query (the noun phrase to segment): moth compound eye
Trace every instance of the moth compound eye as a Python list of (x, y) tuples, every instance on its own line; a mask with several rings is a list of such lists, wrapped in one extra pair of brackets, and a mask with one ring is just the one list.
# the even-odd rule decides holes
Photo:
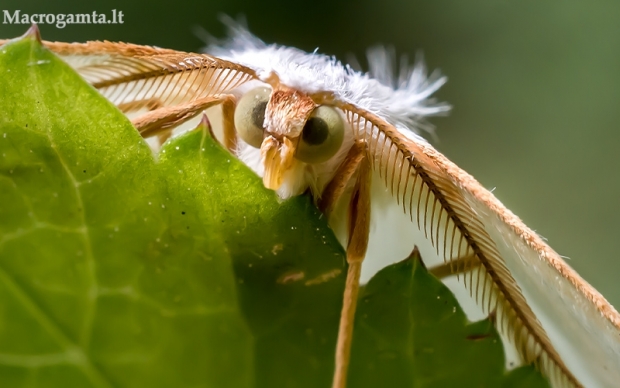
[(264, 87), (258, 87), (244, 94), (239, 101), (236, 107), (234, 115), (234, 122), (238, 135), (247, 143), (256, 148), (260, 148), (264, 135), (264, 129), (263, 125), (265, 116), (265, 110), (271, 94), (271, 89)]
[(335, 108), (328, 106), (318, 106), (312, 113), (305, 123), (297, 149), (296, 158), (307, 163), (321, 163), (327, 161), (336, 154), (342, 144), (344, 135), (344, 122), (342, 116)]

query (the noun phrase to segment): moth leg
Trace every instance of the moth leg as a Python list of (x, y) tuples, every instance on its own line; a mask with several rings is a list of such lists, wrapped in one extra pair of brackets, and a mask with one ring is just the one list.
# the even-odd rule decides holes
[(224, 144), (231, 149), (230, 147), (234, 146), (235, 136), (233, 118), (235, 103), (234, 97), (229, 95), (216, 96), (206, 97), (174, 106), (162, 107), (149, 112), (133, 120), (132, 123), (143, 137), (149, 137), (162, 134), (170, 134), (171, 130), (196, 116), (210, 107), (222, 104), (224, 117)]
[[(122, 112), (126, 114), (137, 111), (142, 109), (146, 109), (148, 111), (153, 111), (164, 107), (164, 102), (160, 99), (156, 97), (152, 97), (150, 98), (135, 100), (118, 104), (117, 106)], [(172, 129), (168, 129), (157, 134), (158, 139), (160, 144), (163, 144), (172, 134)]]
[(334, 378), (332, 388), (346, 388), (346, 383), (353, 335), (354, 321), (357, 303), (362, 262), (365, 256), (368, 245), (370, 218), (370, 190), (371, 172), (368, 159), (364, 157), (359, 161), (357, 170), (358, 174), (350, 201), (348, 215), (348, 234), (347, 257), (348, 268), (343, 299), (343, 304), (340, 319), (336, 353)]
[[(446, 263), (435, 266), (428, 269), (429, 272), (439, 279), (443, 279), (452, 275), (463, 275), (468, 272), (474, 270), (480, 266), (480, 262), (476, 260), (474, 255), (469, 255), (471, 256), (462, 257), (452, 260)], [(467, 266), (469, 263), (469, 267)]]
[(362, 161), (365, 157), (365, 151), (364, 144), (358, 141), (354, 143), (344, 160), (337, 170), (333, 178), (324, 190), (318, 204), (319, 209), (326, 215), (329, 216), (333, 210), (333, 208), (345, 191), (348, 184)]
[(234, 113), (236, 105), (236, 99), (232, 96), (227, 96), (222, 102), (223, 129), (224, 137), (224, 146), (231, 152), (236, 149), (236, 142), (237, 138), (234, 123)]
[(127, 113), (133, 111), (135, 111), (146, 108), (149, 111), (151, 111), (162, 108), (164, 105), (162, 101), (158, 98), (154, 97), (150, 98), (132, 101), (118, 104), (117, 106), (123, 113)]

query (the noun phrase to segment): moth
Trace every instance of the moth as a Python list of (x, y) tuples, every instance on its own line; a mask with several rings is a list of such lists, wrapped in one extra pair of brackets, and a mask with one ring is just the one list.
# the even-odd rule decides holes
[[(560, 256), (476, 180), (440, 153), (417, 133), (425, 118), (445, 111), (448, 106), (436, 103), (430, 96), (444, 83), (444, 77), (427, 77), (423, 65), (402, 69), (398, 78), (386, 70), (391, 66), (383, 50), (369, 57), (370, 73), (356, 71), (332, 57), (262, 42), (240, 26), (231, 23), (231, 38), (224, 44), (212, 46), (206, 54), (103, 41), (80, 43), (44, 42), (47, 47), (61, 57), (122, 111), (132, 117), (133, 124), (143, 137), (163, 143), (177, 127), (217, 106), (221, 115), (221, 143), (262, 178), (264, 186), (275, 191), (283, 199), (309, 192), (330, 221), (346, 247), (348, 269), (335, 358), (334, 388), (345, 388), (353, 330), (353, 323), (363, 261), (367, 255), (371, 220), (382, 192), (422, 233), (404, 239), (411, 247), (424, 237), (444, 264), (440, 269), (457, 277), (486, 314), (495, 314), (498, 330), (511, 339), (524, 363), (535, 363), (556, 387), (613, 386), (620, 380), (620, 315), (601, 295), (564, 262)], [(34, 26), (29, 34), (39, 34)]]

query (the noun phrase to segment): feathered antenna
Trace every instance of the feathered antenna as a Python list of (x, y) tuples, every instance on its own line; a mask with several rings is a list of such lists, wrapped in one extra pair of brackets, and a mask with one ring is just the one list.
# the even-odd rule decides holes
[(427, 117), (445, 115), (452, 109), (451, 105), (445, 102), (440, 102), (431, 96), (447, 82), (447, 77), (442, 75), (438, 69), (429, 74), (422, 53), (418, 52), (413, 66), (410, 66), (407, 55), (402, 55), (398, 67), (395, 49), (391, 46), (376, 46), (367, 50), (369, 70), (368, 74), (382, 84), (393, 89), (393, 93), (390, 98), (392, 115), (399, 115), (406, 118), (399, 128), (410, 130), (423, 130), (435, 137), (434, 126), (427, 121)]

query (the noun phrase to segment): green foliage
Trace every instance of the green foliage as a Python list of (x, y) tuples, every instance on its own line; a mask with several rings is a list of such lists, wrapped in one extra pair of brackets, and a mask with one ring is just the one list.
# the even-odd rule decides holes
[[(2, 111), (0, 118), (0, 382), (6, 387), (329, 387), (345, 272), (344, 251), (309, 198), (304, 196), (281, 202), (257, 177), (215, 142), (204, 125), (167, 143), (155, 156), (124, 116), (30, 35), (0, 48), (0, 104)], [(390, 386), (497, 386), (502, 381), (517, 386), (541, 385), (541, 378), (530, 367), (505, 375), (502, 345), (489, 320), (469, 325), (447, 289), (412, 259), (382, 270), (362, 292), (352, 358), (351, 387)]]
[(442, 283), (428, 273), (423, 265), (419, 255), (416, 250), (409, 259), (382, 269), (367, 285), (361, 295), (356, 320), (356, 335), (354, 344), (350, 378), (353, 387), (403, 386), (442, 387), (529, 387), (547, 386), (545, 381), (530, 368), (519, 368), (506, 375), (504, 371), (504, 353), (499, 336), (489, 319), (473, 323), (468, 322), (464, 313), (451, 293)]

